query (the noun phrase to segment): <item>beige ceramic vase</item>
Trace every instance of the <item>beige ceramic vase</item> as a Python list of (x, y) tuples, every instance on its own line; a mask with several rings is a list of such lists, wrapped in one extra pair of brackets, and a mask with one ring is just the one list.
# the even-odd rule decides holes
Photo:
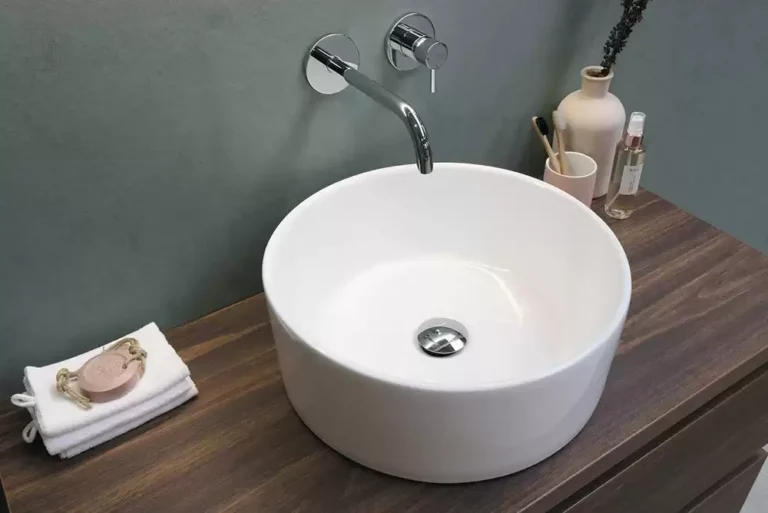
[(573, 92), (564, 98), (557, 109), (565, 119), (567, 124), (566, 140), (567, 150), (588, 154), (597, 164), (597, 173), (593, 198), (597, 198), (607, 194), (613, 160), (617, 145), (622, 135), (626, 117), (625, 110), (620, 100), (608, 91), (613, 75), (613, 71), (604, 77), (592, 76), (589, 71), (600, 71), (601, 66), (590, 66), (581, 71), (582, 82), (581, 89)]

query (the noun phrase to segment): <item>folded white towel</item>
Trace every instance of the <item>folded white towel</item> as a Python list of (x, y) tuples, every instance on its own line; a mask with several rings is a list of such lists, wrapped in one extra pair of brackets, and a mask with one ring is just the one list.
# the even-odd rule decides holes
[(111, 429), (60, 452), (59, 455), (62, 459), (70, 458), (120, 435), (137, 427), (179, 406), (197, 395), (198, 391), (191, 379), (187, 378), (183, 384), (186, 385), (185, 391), (164, 404), (146, 412), (142, 415), (135, 416), (129, 421), (115, 426)]
[[(131, 408), (118, 412), (111, 416), (78, 429), (53, 437), (49, 437), (41, 433), (44, 444), (50, 455), (56, 455), (70, 450), (74, 447), (98, 438), (117, 430), (122, 426), (146, 415), (174, 401), (179, 397), (185, 395), (192, 389), (196, 390), (194, 384), (190, 378), (186, 379), (167, 390)], [(34, 411), (32, 413), (33, 421), (37, 422)], [(117, 434), (113, 434), (106, 439), (113, 438)], [(27, 439), (35, 438), (28, 435)]]
[(59, 369), (64, 367), (72, 371), (79, 369), (85, 362), (121, 338), (76, 357), (44, 367), (25, 367), (25, 383), (28, 395), (18, 394), (12, 398), (14, 404), (28, 408), (36, 422), (36, 427), (44, 437), (50, 440), (92, 425), (143, 404), (174, 387), (189, 377), (189, 370), (158, 328), (154, 322), (126, 336), (136, 338), (148, 355), (144, 374), (134, 389), (124, 396), (116, 400), (103, 403), (94, 403), (91, 409), (84, 409), (62, 394), (56, 391), (56, 375)]

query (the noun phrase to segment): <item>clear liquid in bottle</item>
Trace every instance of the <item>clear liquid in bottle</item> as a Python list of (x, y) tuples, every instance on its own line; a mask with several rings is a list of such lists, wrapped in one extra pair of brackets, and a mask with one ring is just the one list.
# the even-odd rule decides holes
[(635, 211), (638, 201), (637, 197), (646, 151), (642, 144), (645, 115), (639, 112), (633, 112), (630, 118), (630, 123), (624, 138), (619, 142), (615, 156), (604, 209), (607, 215), (616, 219), (626, 219)]

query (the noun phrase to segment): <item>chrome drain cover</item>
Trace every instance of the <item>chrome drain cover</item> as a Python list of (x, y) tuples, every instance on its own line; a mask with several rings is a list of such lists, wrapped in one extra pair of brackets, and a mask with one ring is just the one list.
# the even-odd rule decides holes
[(457, 330), (447, 326), (433, 326), (423, 330), (417, 335), (417, 339), (422, 349), (429, 355), (441, 357), (456, 354), (464, 348), (467, 342), (466, 336)]

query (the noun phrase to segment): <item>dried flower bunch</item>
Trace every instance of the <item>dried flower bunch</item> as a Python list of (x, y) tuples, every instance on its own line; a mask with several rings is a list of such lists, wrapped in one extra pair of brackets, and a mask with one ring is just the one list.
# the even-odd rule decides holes
[(617, 55), (623, 50), (632, 31), (635, 25), (641, 21), (645, 10), (650, 0), (622, 0), (623, 12), (619, 21), (613, 28), (604, 46), (604, 55), (601, 65), (602, 69), (599, 73), (600, 76), (607, 76), (615, 63)]

